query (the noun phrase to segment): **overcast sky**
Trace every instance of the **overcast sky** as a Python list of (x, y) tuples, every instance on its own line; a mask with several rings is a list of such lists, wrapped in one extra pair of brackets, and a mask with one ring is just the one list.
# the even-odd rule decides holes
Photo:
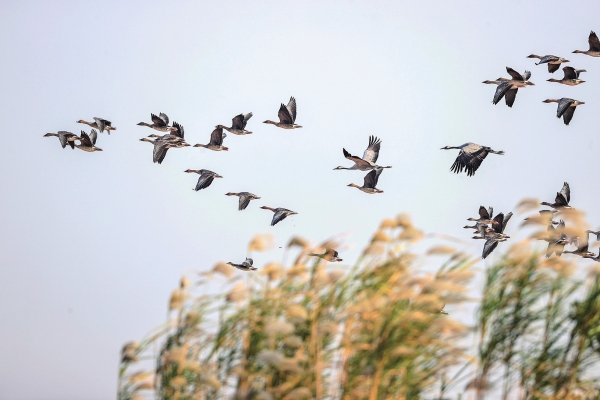
[[(114, 397), (120, 347), (164, 321), (168, 296), (183, 272), (208, 270), (218, 261), (243, 261), (249, 241), (255, 233), (272, 232), (277, 244), (272, 252), (254, 254), (257, 267), (281, 258), (282, 246), (295, 234), (318, 242), (334, 234), (349, 233), (343, 260), (354, 261), (382, 219), (408, 211), (420, 229), (468, 239), (469, 233), (461, 228), (481, 203), (507, 213), (525, 196), (551, 201), (565, 180), (571, 184), (573, 206), (585, 210), (593, 228), (600, 226), (597, 162), (599, 158), (600, 60), (570, 52), (586, 49), (589, 30), (600, 30), (599, 2), (557, 1), (449, 2), (325, 2), (321, 1), (201, 2), (100, 1), (96, 2), (30, 2), (4, 1), (0, 3), (0, 116), (3, 134), (0, 227), (0, 399), (104, 399)], [(162, 165), (152, 164), (152, 146), (138, 140), (155, 131), (135, 124), (161, 112), (184, 126), (188, 143), (207, 143), (215, 124), (228, 124), (239, 113), (253, 112), (248, 136), (227, 135), (228, 153), (197, 148), (170, 150)], [(362, 184), (364, 172), (332, 170), (337, 166), (352, 166), (342, 155), (342, 148), (361, 156), (371, 134), (382, 138), (379, 164), (394, 166), (381, 174), (378, 186), (385, 193), (372, 196), (346, 186), (350, 183)], [(109, 118), (117, 128), (111, 135), (99, 134), (97, 154), (61, 148), (56, 138), (43, 138), (46, 132), (90, 130), (76, 119)], [(505, 66), (532, 71), (533, 86), (519, 91), (513, 108), (490, 104), (496, 87), (480, 82), (506, 75)], [(473, 178), (448, 171), (458, 152), (439, 149), (471, 141), (507, 152), (504, 156), (489, 155)], [(583, 85), (572, 87), (546, 82), (549, 77), (562, 78), (562, 70), (552, 75), (525, 56), (532, 53), (564, 56), (577, 68), (586, 68)], [(299, 130), (288, 131), (261, 122), (276, 118), (279, 104), (297, 98)], [(583, 100), (568, 128), (556, 116), (556, 104), (542, 104), (543, 99), (565, 97)], [(198, 176), (182, 172), (186, 169), (211, 169), (224, 177), (200, 192), (192, 191)], [(261, 197), (242, 212), (237, 211), (237, 198), (223, 196), (227, 192), (249, 191)], [(258, 208), (263, 205), (288, 208), (299, 213), (271, 228), (272, 212)], [(466, 249), (481, 252), (481, 241)]]

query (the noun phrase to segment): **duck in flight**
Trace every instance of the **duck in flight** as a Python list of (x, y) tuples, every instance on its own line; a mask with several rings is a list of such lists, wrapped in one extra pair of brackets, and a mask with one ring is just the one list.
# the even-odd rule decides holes
[(232, 124), (231, 128), (221, 125), (216, 126), (219, 128), (225, 129), (229, 132), (238, 135), (243, 135), (252, 134), (252, 132), (246, 130), (245, 128), (248, 121), (253, 115), (251, 112), (247, 114), (240, 114), (236, 116), (232, 119)]
[(588, 38), (589, 50), (585, 51), (577, 50), (573, 51), (573, 53), (577, 53), (584, 54), (594, 57), (600, 57), (600, 41), (598, 37), (595, 33), (594, 31), (591, 31), (589, 36)]
[(73, 149), (75, 148), (75, 144), (73, 143), (77, 140), (81, 140), (81, 138), (70, 132), (64, 131), (60, 131), (57, 133), (48, 133), (43, 136), (46, 137), (58, 137), (61, 145), (63, 149), (68, 145)]
[(327, 248), (323, 254), (309, 253), (308, 256), (313, 256), (318, 257), (329, 262), (339, 262), (343, 261), (342, 259), (338, 257), (338, 253), (335, 249)]
[(294, 215), (298, 213), (284, 208), (273, 208), (265, 206), (262, 206), (261, 209), (265, 209), (273, 211), (274, 213), (271, 223), (271, 226), (273, 226), (287, 217), (291, 215)]
[(154, 147), (153, 152), (153, 162), (156, 163), (161, 164), (166, 156), (168, 149), (173, 148), (178, 148), (189, 147), (190, 145), (178, 137), (168, 134), (153, 140), (146, 138), (139, 139), (142, 141), (152, 143)]
[(353, 166), (349, 168), (339, 166), (333, 169), (335, 170), (356, 170), (367, 171), (372, 170), (378, 168), (391, 168), (391, 166), (382, 167), (376, 166), (376, 161), (377, 161), (381, 143), (380, 139), (376, 137), (371, 135), (369, 138), (369, 144), (366, 150), (365, 150), (362, 158), (352, 155), (343, 148), (344, 157), (354, 162)]
[(237, 264), (230, 262), (226, 263), (234, 267), (243, 271), (254, 271), (258, 269), (254, 267), (253, 266), (253, 260), (250, 258), (246, 258), (244, 262), (241, 264)]
[(570, 202), (570, 187), (568, 183), (564, 182), (563, 186), (560, 192), (557, 192), (554, 203), (542, 202), (539, 204), (548, 206), (553, 208), (557, 210), (572, 208), (569, 204)]
[(582, 72), (588, 72), (584, 69), (576, 69), (572, 67), (568, 66), (563, 68), (564, 75), (562, 79), (558, 80), (553, 78), (546, 80), (549, 82), (554, 82), (564, 84), (570, 86), (575, 86), (585, 82), (585, 81), (579, 79), (579, 74)]
[(536, 65), (538, 65), (546, 63), (548, 66), (548, 73), (554, 73), (560, 67), (561, 63), (566, 63), (570, 62), (569, 60), (559, 57), (552, 55), (538, 56), (540, 55), (531, 54), (526, 58), (536, 58), (540, 60)]
[(239, 198), (239, 205), (238, 210), (242, 210), (246, 209), (252, 199), (253, 200), (260, 199), (260, 197), (248, 192), (241, 192), (237, 193), (231, 192), (226, 193), (227, 196), (238, 196)]
[(347, 186), (354, 187), (366, 193), (371, 194), (383, 193), (383, 191), (376, 188), (378, 181), (379, 177), (383, 171), (383, 167), (378, 167), (370, 171), (364, 178), (364, 182), (362, 187), (356, 184), (352, 183)]
[[(469, 218), (466, 220), (471, 221), (475, 221), (479, 223), (475, 226), (477, 226), (480, 224), (494, 224), (493, 215), (493, 208), (491, 207), (490, 206), (487, 210), (484, 206), (480, 206), (479, 210), (478, 211), (480, 217), (477, 219), (473, 218)], [(479, 230), (479, 228), (471, 227), (463, 227), (466, 228), (471, 228)]]
[(281, 103), (278, 115), (280, 122), (276, 122), (269, 120), (263, 122), (267, 124), (272, 124), (278, 127), (285, 129), (289, 129), (302, 128), (302, 126), (295, 124), (296, 116), (297, 115), (296, 108), (296, 101), (294, 97), (291, 97), (289, 101), (287, 106)]
[(116, 127), (112, 127), (112, 123), (111, 122), (107, 120), (102, 118), (94, 117), (94, 122), (91, 122), (83, 120), (78, 120), (77, 123), (81, 123), (86, 124), (91, 127), (97, 129), (102, 133), (105, 129), (110, 136), (110, 130), (116, 130)]
[(440, 149), (461, 149), (455, 161), (450, 169), (453, 172), (460, 173), (464, 170), (466, 171), (468, 176), (473, 176), (489, 153), (503, 155), (505, 151), (494, 151), (489, 147), (480, 145), (470, 142), (454, 147), (450, 146), (446, 146)]
[(177, 129), (173, 127), (169, 127), (169, 119), (167, 115), (161, 112), (158, 116), (151, 114), (152, 124), (149, 124), (145, 122), (141, 122), (136, 125), (142, 126), (146, 126), (154, 129), (161, 132), (169, 132)]
[(103, 151), (102, 149), (95, 146), (97, 138), (97, 132), (94, 128), (89, 135), (82, 130), (80, 137), (80, 144), (75, 144), (75, 148), (76, 147), (87, 152)]
[(203, 147), (215, 151), (229, 151), (228, 147), (223, 146), (223, 139), (227, 136), (224, 132), (222, 127), (217, 126), (215, 130), (211, 134), (210, 142), (206, 145), (202, 144), (196, 144), (192, 147)]
[[(531, 71), (525, 71), (524, 74), (520, 74), (515, 70), (509, 67), (506, 67), (507, 72), (511, 75), (512, 79), (508, 80), (504, 80), (504, 78), (499, 78), (499, 83), (492, 102), (495, 106), (504, 96), (507, 107), (512, 107), (516, 98), (516, 95), (519, 88), (524, 88), (528, 86), (534, 85), (534, 83), (528, 81), (531, 76)], [(487, 81), (483, 83), (496, 83), (492, 81)]]
[(593, 259), (597, 255), (593, 253), (589, 251), (588, 252), (589, 242), (589, 234), (592, 231), (588, 230), (585, 233), (584, 239), (580, 241), (579, 245), (578, 245), (576, 250), (572, 251), (570, 251), (566, 250), (562, 252), (565, 253), (577, 255), (583, 258), (591, 258)]
[(212, 171), (206, 169), (196, 170), (188, 169), (183, 172), (190, 173), (196, 173), (200, 175), (196, 187), (192, 190), (198, 191), (206, 188), (211, 185), (211, 184), (215, 178), (224, 178), (216, 173)]
[(579, 105), (585, 104), (585, 102), (580, 101), (569, 98), (562, 98), (560, 99), (547, 99), (542, 102), (547, 103), (558, 103), (557, 112), (557, 118), (563, 117), (563, 123), (568, 126), (573, 117), (576, 107)]

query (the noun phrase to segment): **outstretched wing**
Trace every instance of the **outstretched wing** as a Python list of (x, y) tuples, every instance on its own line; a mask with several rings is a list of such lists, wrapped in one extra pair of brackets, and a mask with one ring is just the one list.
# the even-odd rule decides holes
[(506, 67), (507, 72), (509, 73), (514, 80), (518, 80), (523, 81), (524, 79), (524, 78), (520, 73), (513, 69), (509, 67)]
[[(151, 119), (154, 125), (158, 127), (163, 127), (167, 125), (164, 120), (154, 114), (151, 114)], [(161, 113), (161, 117), (163, 115), (165, 115)]]
[(488, 211), (484, 206), (480, 206), (479, 210), (478, 210), (480, 218), (483, 219), (489, 219), (490, 217), (490, 215)]
[(600, 51), (600, 41), (598, 37), (594, 31), (591, 31), (588, 40), (590, 51)]
[(168, 126), (169, 122), (169, 119), (167, 115), (161, 112), (159, 115), (160, 119), (163, 121), (165, 126)]
[(206, 188), (213, 182), (214, 178), (214, 174), (212, 173), (207, 173), (205, 172), (200, 175), (197, 184), (195, 188), (196, 191)]
[(482, 254), (482, 258), (484, 259), (490, 254), (491, 254), (498, 244), (498, 241), (495, 239), (487, 239), (485, 243)]
[(288, 109), (283, 103), (281, 103), (280, 108), (278, 114), (279, 119), (281, 124), (293, 124), (293, 120), (289, 110)]
[(91, 140), (94, 146), (97, 140), (97, 131), (94, 129), (92, 129), (90, 134), (89, 136)]
[(158, 141), (154, 144), (153, 155), (153, 162), (156, 163), (161, 164), (165, 157), (168, 150), (168, 143), (159, 141)]
[(557, 118), (560, 118), (567, 110), (574, 101), (573, 99), (567, 98), (561, 98), (558, 104), (557, 111)]
[(364, 160), (372, 164), (375, 164), (378, 158), (378, 154), (380, 149), (381, 140), (376, 137), (371, 135), (369, 138), (369, 145), (365, 151), (363, 155), (363, 160)]
[(344, 149), (343, 150), (344, 157), (352, 161), (360, 167), (372, 167), (373, 165), (357, 156), (352, 155)]
[(509, 220), (510, 220), (513, 214), (514, 213), (510, 212), (509, 213), (505, 215), (502, 224), (502, 228), (500, 232), (503, 233)]
[(492, 225), (493, 230), (497, 233), (502, 233), (503, 227), (504, 215), (503, 213), (499, 213), (493, 220), (494, 223)]
[[(110, 122), (107, 121), (103, 119), (96, 117), (92, 118), (94, 119), (97, 125), (100, 132), (102, 133), (104, 130), (105, 129), (105, 125), (110, 125)], [(105, 123), (108, 122), (108, 124)]]
[(232, 119), (232, 129), (241, 130), (245, 129), (244, 128), (244, 116), (243, 114), (239, 114)]
[(565, 125), (569, 125), (570, 122), (573, 117), (576, 107), (568, 107), (564, 113), (563, 114), (563, 120)]
[(272, 219), (271, 226), (273, 226), (287, 217), (287, 213), (283, 210), (278, 209), (275, 213)]
[(505, 97), (505, 101), (507, 106), (512, 108), (513, 105), (516, 98), (517, 92), (518, 92), (518, 88), (513, 88), (515, 89), (510, 89), (506, 92)]
[(212, 145), (221, 146), (223, 142), (223, 136), (224, 138), (223, 129), (221, 128), (216, 128), (211, 134), (211, 138), (209, 144)]
[(172, 125), (176, 130), (177, 131), (172, 132), (172, 134), (183, 139), (184, 137), (184, 127), (182, 126), (178, 123), (174, 121)]
[(566, 182), (564, 182), (563, 186), (560, 192), (564, 197), (565, 198), (567, 203), (571, 202), (570, 201), (570, 187), (568, 183)]
[(563, 68), (564, 75), (563, 79), (566, 80), (577, 79), (578, 77), (578, 75), (573, 67), (567, 66)]
[(497, 104), (506, 94), (511, 88), (512, 87), (512, 83), (508, 81), (505, 81), (498, 85), (496, 90), (494, 96), (492, 103)]
[(249, 119), (253, 116), (252, 112), (245, 114), (244, 117), (242, 128), (243, 129), (245, 129), (247, 123)]
[(294, 97), (290, 97), (290, 99), (288, 103), (287, 108), (288, 109), (292, 119), (292, 123), (295, 122), (296, 118), (296, 101)]
[(86, 147), (92, 147), (93, 145), (92, 141), (89, 135), (83, 131), (81, 131), (81, 136), (80, 134), (81, 141), (81, 145), (85, 146)]
[(249, 195), (240, 195), (239, 198), (239, 210), (243, 210), (246, 209), (250, 202), (250, 200), (251, 200)]
[(488, 151), (483, 147), (475, 144), (471, 144), (461, 150), (455, 162), (450, 169), (456, 173), (462, 172), (464, 168), (469, 176), (475, 175), (474, 174), (488, 154)]
[(383, 170), (383, 168), (378, 168), (371, 170), (364, 178), (364, 182), (363, 186), (366, 187), (371, 188), (375, 188), (377, 184), (379, 177), (379, 176)]

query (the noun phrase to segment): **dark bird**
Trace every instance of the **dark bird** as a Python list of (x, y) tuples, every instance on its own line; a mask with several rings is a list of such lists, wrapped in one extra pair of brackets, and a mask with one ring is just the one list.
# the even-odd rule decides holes
[(253, 200), (260, 199), (260, 197), (248, 192), (243, 192), (235, 193), (233, 192), (229, 192), (225, 194), (228, 196), (238, 196), (239, 198), (239, 205), (238, 210), (242, 210), (246, 209), (252, 199)]
[[(191, 146), (179, 138), (173, 135), (165, 135), (155, 140), (152, 140), (145, 138), (139, 140), (151, 143), (154, 145), (153, 156), (153, 162), (156, 163), (161, 164), (166, 156), (168, 149), (173, 148), (180, 148), (187, 147)], [(165, 138), (164, 140), (161, 138)]]
[(223, 127), (217, 127), (211, 134), (210, 142), (206, 145), (202, 144), (196, 144), (192, 147), (203, 147), (215, 151), (222, 151), (220, 150), (228, 151), (228, 147), (223, 146), (223, 139), (227, 136), (223, 131)]
[(362, 187), (356, 184), (352, 183), (347, 186), (357, 188), (362, 191), (369, 194), (383, 193), (383, 191), (376, 188), (378, 181), (379, 177), (383, 171), (383, 167), (378, 167), (370, 171), (364, 178), (364, 182)]
[(584, 54), (594, 57), (600, 57), (600, 41), (595, 33), (596, 32), (591, 31), (589, 36), (588, 39), (589, 46), (589, 50), (585, 51), (577, 50), (573, 51), (573, 53), (577, 53)]
[(490, 206), (487, 210), (484, 206), (480, 206), (479, 210), (478, 211), (480, 217), (477, 219), (473, 218), (469, 218), (466, 220), (473, 221), (477, 221), (478, 223), (485, 224), (492, 224), (494, 223), (493, 216), (493, 208), (491, 207)]
[(570, 86), (575, 86), (585, 82), (585, 81), (579, 79), (579, 74), (582, 72), (588, 72), (584, 69), (577, 69), (568, 66), (563, 68), (564, 75), (562, 79), (558, 80), (553, 78), (548, 79), (547, 81), (552, 82), (564, 84)]
[(297, 115), (296, 108), (296, 101), (294, 97), (291, 97), (289, 101), (287, 106), (281, 103), (278, 115), (280, 122), (276, 122), (269, 120), (264, 121), (264, 123), (271, 124), (284, 129), (289, 129), (302, 128), (302, 126), (295, 124), (296, 116)]
[(254, 271), (258, 269), (254, 267), (253, 266), (253, 260), (250, 258), (246, 258), (244, 262), (241, 264), (237, 264), (230, 262), (226, 263), (233, 266), (234, 267), (243, 271)]
[(169, 119), (167, 115), (161, 112), (158, 116), (151, 114), (152, 124), (149, 124), (145, 122), (141, 122), (136, 125), (142, 126), (146, 126), (162, 132), (174, 131), (176, 128), (168, 126), (169, 122)]
[(354, 162), (354, 166), (347, 168), (340, 166), (333, 169), (336, 170), (358, 170), (365, 171), (372, 170), (376, 168), (391, 168), (391, 166), (382, 167), (376, 166), (376, 161), (377, 161), (381, 143), (380, 139), (374, 136), (369, 136), (369, 144), (367, 148), (364, 152), (363, 157), (354, 156), (349, 153), (344, 149), (343, 150), (344, 157)]
[(80, 144), (75, 144), (75, 148), (76, 147), (87, 152), (103, 151), (102, 149), (95, 146), (97, 138), (97, 131), (93, 128), (89, 136), (82, 129), (80, 137)]
[(504, 96), (507, 107), (511, 107), (514, 103), (518, 89), (527, 87), (534, 84), (528, 80), (531, 76), (530, 71), (526, 71), (522, 75), (510, 67), (506, 67), (507, 71), (511, 76), (511, 80), (503, 80), (498, 85), (492, 102), (495, 106)]
[(238, 135), (243, 135), (252, 134), (252, 132), (245, 130), (246, 125), (248, 121), (253, 115), (251, 112), (247, 114), (240, 114), (236, 116), (232, 119), (232, 124), (231, 128), (222, 125), (218, 125), (219, 128), (225, 129), (231, 133)]
[(562, 98), (560, 99), (547, 99), (542, 102), (547, 103), (558, 103), (557, 112), (557, 118), (563, 117), (564, 124), (568, 125), (573, 117), (576, 107), (579, 105), (585, 104), (585, 102), (580, 101), (568, 98)]
[(573, 208), (569, 205), (570, 199), (570, 188), (568, 183), (564, 182), (563, 186), (560, 192), (557, 192), (554, 203), (542, 202), (539, 204), (548, 206), (558, 210), (562, 209)]
[(326, 253), (321, 254), (309, 253), (308, 256), (313, 256), (318, 257), (325, 260), (329, 262), (339, 262), (343, 261), (342, 259), (338, 257), (338, 253), (335, 249), (327, 248), (325, 252)]
[(563, 58), (552, 55), (541, 56), (533, 54), (526, 58), (536, 58), (540, 60), (536, 65), (547, 63), (548, 67), (548, 72), (553, 73), (560, 67), (561, 63), (566, 63), (570, 61)]
[(57, 133), (48, 133), (43, 136), (46, 137), (58, 137), (62, 148), (65, 148), (68, 144), (73, 150), (75, 147), (75, 143), (74, 145), (75, 140), (81, 140), (81, 138), (70, 132), (64, 131), (60, 131)]
[(112, 123), (111, 122), (107, 120), (102, 118), (94, 117), (94, 122), (90, 122), (83, 120), (78, 120), (77, 123), (81, 123), (89, 125), (90, 127), (98, 129), (98, 130), (102, 133), (105, 129), (110, 136), (110, 130), (116, 130), (116, 127), (112, 127)]
[(188, 169), (183, 172), (190, 173), (196, 173), (200, 175), (198, 181), (194, 190), (197, 191), (204, 189), (211, 185), (211, 184), (215, 178), (223, 178), (216, 173), (207, 169), (195, 170)]
[(261, 209), (265, 209), (273, 211), (274, 213), (271, 223), (271, 226), (273, 226), (287, 217), (291, 215), (294, 215), (298, 213), (284, 208), (271, 208), (266, 206), (262, 206)]
[(495, 151), (488, 147), (469, 142), (457, 147), (446, 146), (440, 149), (461, 149), (455, 161), (450, 170), (456, 173), (460, 173), (464, 170), (466, 170), (468, 176), (473, 176), (489, 153), (503, 155), (505, 151)]

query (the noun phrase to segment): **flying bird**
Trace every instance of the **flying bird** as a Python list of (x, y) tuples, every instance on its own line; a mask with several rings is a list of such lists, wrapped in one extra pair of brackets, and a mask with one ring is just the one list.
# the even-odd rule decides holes
[(78, 148), (87, 152), (103, 151), (102, 149), (95, 146), (97, 138), (97, 132), (94, 128), (89, 135), (82, 130), (80, 137), (80, 144), (73, 144)]
[(380, 139), (376, 137), (371, 135), (369, 138), (369, 144), (367, 148), (364, 152), (363, 157), (354, 156), (349, 153), (343, 148), (344, 157), (354, 162), (354, 166), (347, 168), (340, 166), (333, 169), (335, 170), (358, 170), (365, 171), (372, 170), (376, 168), (391, 168), (391, 166), (382, 167), (376, 166), (376, 161), (377, 161), (381, 143)]
[(369, 194), (383, 193), (382, 190), (376, 188), (378, 181), (379, 177), (383, 171), (383, 167), (378, 167), (370, 171), (364, 178), (364, 182), (362, 187), (352, 183), (347, 186), (357, 188), (362, 191)]
[(46, 137), (58, 137), (62, 148), (65, 148), (68, 144), (73, 150), (75, 147), (75, 143), (74, 145), (75, 140), (81, 140), (81, 138), (70, 132), (64, 131), (60, 131), (57, 133), (48, 133), (43, 136)]
[(211, 134), (210, 142), (206, 145), (202, 144), (196, 144), (192, 147), (203, 147), (215, 151), (229, 151), (228, 147), (223, 146), (223, 140), (227, 135), (223, 132), (223, 128), (217, 126), (215, 130)]
[(282, 103), (279, 110), (278, 115), (280, 122), (276, 122), (269, 120), (263, 122), (267, 124), (272, 124), (278, 127), (285, 129), (289, 129), (302, 128), (302, 126), (295, 124), (296, 116), (297, 115), (296, 108), (296, 101), (294, 97), (291, 97), (289, 101), (287, 106)]
[(570, 61), (563, 58), (552, 55), (541, 56), (532, 54), (526, 58), (536, 58), (540, 60), (536, 65), (547, 63), (548, 67), (548, 73), (554, 73), (560, 67), (561, 63), (566, 63)]
[(253, 266), (253, 260), (250, 258), (246, 258), (244, 262), (241, 264), (237, 264), (230, 262), (226, 263), (233, 266), (234, 267), (243, 271), (254, 271), (258, 269), (254, 267)]
[(573, 117), (576, 107), (579, 105), (585, 104), (585, 102), (580, 101), (568, 98), (562, 98), (560, 99), (547, 99), (542, 102), (547, 103), (558, 103), (557, 112), (557, 118), (563, 117), (564, 124), (568, 125)]
[(589, 50), (585, 51), (577, 50), (573, 51), (573, 53), (577, 53), (584, 54), (594, 57), (600, 57), (600, 41), (598, 37), (594, 31), (591, 31), (589, 36), (588, 39), (589, 46)]
[(480, 217), (477, 219), (473, 218), (469, 218), (466, 220), (472, 221), (476, 221), (481, 224), (492, 224), (494, 223), (493, 216), (493, 208), (491, 207), (490, 206), (487, 210), (484, 206), (480, 206), (479, 210), (478, 211)]
[(247, 114), (240, 114), (236, 116), (232, 119), (232, 125), (230, 128), (222, 125), (218, 125), (219, 128), (225, 129), (231, 133), (238, 135), (243, 135), (252, 134), (252, 132), (245, 130), (246, 125), (248, 121), (253, 115), (251, 112)]
[(579, 79), (580, 72), (588, 72), (584, 69), (576, 69), (572, 67), (568, 66), (563, 68), (564, 75), (562, 79), (558, 80), (553, 78), (548, 79), (547, 82), (552, 82), (564, 84), (570, 86), (575, 86), (585, 82), (585, 81)]
[(527, 87), (534, 84), (528, 80), (531, 76), (531, 71), (526, 71), (522, 75), (510, 67), (506, 67), (507, 72), (511, 75), (512, 79), (510, 80), (502, 80), (498, 85), (492, 102), (495, 106), (504, 96), (507, 107), (511, 107), (514, 103), (518, 89)]
[(169, 125), (169, 119), (167, 115), (161, 112), (158, 117), (157, 115), (151, 113), (152, 125), (145, 122), (141, 122), (136, 125), (142, 126), (146, 126), (162, 132), (174, 131), (176, 128), (167, 126)]
[(440, 149), (460, 149), (458, 156), (450, 169), (453, 172), (460, 173), (464, 170), (466, 171), (468, 176), (473, 176), (489, 153), (503, 155), (505, 151), (494, 151), (489, 147), (483, 146), (470, 142), (469, 142), (455, 147), (447, 146)]
[(153, 156), (153, 162), (156, 163), (161, 164), (166, 156), (168, 149), (173, 148), (178, 148), (189, 147), (190, 145), (178, 137), (173, 135), (165, 135), (155, 140), (151, 140), (145, 137), (139, 140), (151, 143), (154, 145)]
[(335, 249), (327, 248), (325, 252), (322, 254), (309, 253), (308, 256), (313, 256), (318, 257), (325, 260), (329, 262), (339, 262), (343, 261), (342, 259), (338, 257), (338, 253)]
[(570, 188), (568, 183), (564, 182), (563, 186), (560, 192), (557, 192), (554, 203), (542, 202), (539, 204), (548, 206), (553, 208), (557, 210), (571, 208), (573, 208), (569, 205), (570, 201)]
[(116, 127), (112, 127), (112, 123), (111, 122), (107, 120), (102, 118), (94, 117), (94, 122), (84, 121), (86, 120), (79, 120), (75, 122), (80, 123), (86, 124), (93, 128), (97, 129), (102, 133), (105, 129), (110, 136), (110, 130), (116, 130)]
[(200, 175), (196, 187), (192, 190), (198, 191), (206, 188), (211, 185), (211, 184), (215, 178), (223, 178), (220, 175), (212, 171), (206, 169), (196, 170), (188, 169), (183, 172), (190, 173), (196, 173)]
[(237, 193), (231, 192), (226, 193), (227, 196), (238, 196), (239, 198), (239, 205), (238, 210), (242, 210), (246, 209), (252, 199), (253, 200), (260, 199), (260, 197), (248, 192), (241, 192)]
[(265, 206), (262, 206), (261, 209), (265, 209), (273, 211), (274, 213), (271, 223), (271, 226), (273, 226), (287, 217), (291, 215), (294, 215), (298, 213), (284, 208), (273, 208)]
[(577, 255), (583, 258), (592, 258), (596, 257), (596, 254), (592, 253), (593, 252), (588, 251), (589, 243), (589, 233), (591, 233), (591, 231), (587, 230), (585, 235), (584, 240), (580, 240), (580, 242), (576, 250), (572, 251), (570, 251), (566, 250), (562, 252), (565, 253)]

